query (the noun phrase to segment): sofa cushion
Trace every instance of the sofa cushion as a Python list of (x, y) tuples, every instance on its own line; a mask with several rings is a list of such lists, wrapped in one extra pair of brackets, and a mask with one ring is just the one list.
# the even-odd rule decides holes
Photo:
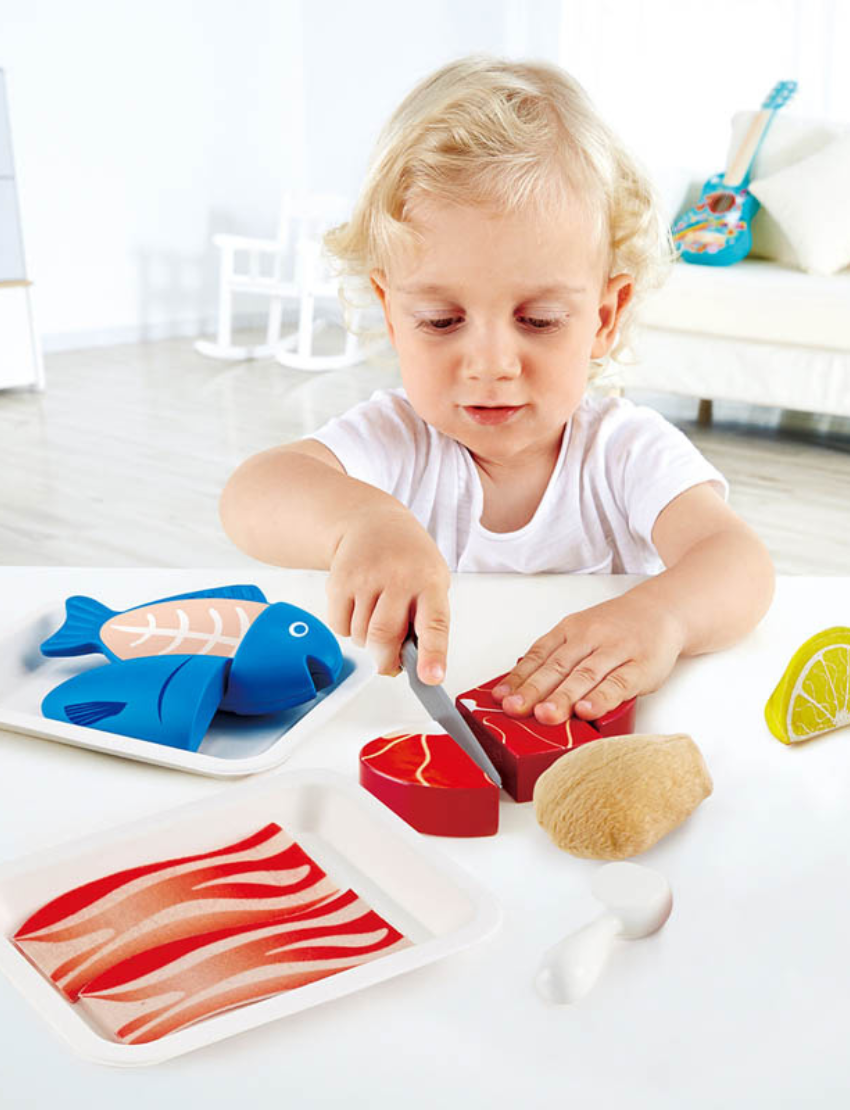
[(766, 178), (751, 183), (751, 191), (777, 222), (793, 248), (800, 267), (810, 273), (832, 274), (850, 264), (850, 134), (835, 140), (814, 154)]
[[(822, 149), (837, 138), (850, 132), (850, 125), (826, 119), (799, 117), (785, 108), (775, 116), (756, 155), (750, 176), (752, 180), (768, 177)], [(745, 137), (757, 113), (753, 111), (737, 112), (732, 118), (730, 140), (727, 155), (727, 165)]]
[(689, 264), (681, 260), (674, 265), (668, 281), (640, 307), (638, 321), (650, 327), (717, 336), (850, 352), (850, 268), (829, 277), (809, 274), (765, 260), (748, 258), (732, 266), (720, 267)]

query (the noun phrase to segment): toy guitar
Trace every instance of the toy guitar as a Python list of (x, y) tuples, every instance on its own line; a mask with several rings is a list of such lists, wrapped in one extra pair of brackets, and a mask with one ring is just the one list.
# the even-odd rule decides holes
[(752, 246), (750, 222), (760, 206), (747, 187), (755, 158), (776, 113), (795, 94), (797, 81), (781, 81), (776, 84), (761, 106), (739, 148), (730, 161), (725, 173), (713, 175), (703, 186), (699, 202), (676, 220), (672, 228), (673, 239), (680, 255), (687, 262), (711, 265), (729, 265), (746, 257)]

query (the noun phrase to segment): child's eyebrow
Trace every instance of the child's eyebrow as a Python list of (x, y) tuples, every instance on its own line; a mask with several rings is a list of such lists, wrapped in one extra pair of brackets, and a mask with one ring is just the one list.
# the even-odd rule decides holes
[[(535, 288), (530, 290), (520, 297), (520, 300), (530, 300), (549, 295), (573, 295), (585, 292), (586, 287), (572, 286), (564, 284), (552, 284)], [(452, 290), (433, 283), (423, 283), (410, 285), (398, 286), (398, 293), (413, 295), (432, 294), (453, 296)]]

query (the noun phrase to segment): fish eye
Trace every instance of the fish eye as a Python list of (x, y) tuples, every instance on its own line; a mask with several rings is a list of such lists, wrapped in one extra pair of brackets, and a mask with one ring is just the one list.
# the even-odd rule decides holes
[(309, 630), (309, 626), (303, 621), (299, 621), (291, 624), (288, 631), (291, 636), (300, 638), (308, 634)]

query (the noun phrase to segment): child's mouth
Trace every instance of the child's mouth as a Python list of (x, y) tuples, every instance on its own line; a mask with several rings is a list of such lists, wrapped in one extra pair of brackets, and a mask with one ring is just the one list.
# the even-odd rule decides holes
[(524, 406), (463, 406), (463, 411), (474, 421), (479, 424), (488, 425), (501, 424), (508, 420)]

